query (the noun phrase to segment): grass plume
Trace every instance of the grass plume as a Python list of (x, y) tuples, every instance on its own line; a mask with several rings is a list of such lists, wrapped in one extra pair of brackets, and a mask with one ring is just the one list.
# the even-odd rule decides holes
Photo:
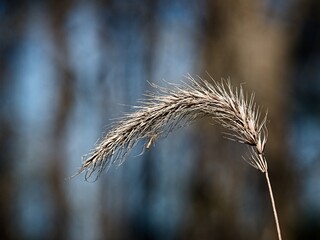
[(232, 140), (245, 144), (249, 147), (249, 156), (245, 159), (250, 165), (264, 173), (267, 181), (277, 229), (278, 237), (281, 240), (280, 228), (268, 173), (268, 166), (264, 155), (264, 151), (267, 140), (267, 128), (266, 126), (267, 114), (261, 115), (260, 110), (254, 101), (254, 94), (248, 95), (244, 93), (242, 86), (233, 89), (229, 80), (224, 80), (217, 82), (212, 79), (210, 82), (199, 77), (196, 79), (188, 75), (186, 80), (180, 85), (170, 84), (170, 88), (166, 88), (154, 84), (150, 84), (156, 91), (146, 94), (146, 99), (140, 102), (140, 105), (134, 107), (136, 111), (126, 114), (115, 123), (101, 140), (90, 153), (86, 156), (78, 173), (86, 172), (85, 176), (86, 180), (96, 172), (98, 177), (104, 169), (108, 168), (111, 164), (115, 164), (119, 165), (124, 162), (129, 151), (141, 140), (145, 140), (144, 148), (147, 149), (161, 136), (166, 136), (171, 132), (176, 129), (191, 123), (197, 119), (205, 116), (209, 116), (228, 130), (227, 137)]

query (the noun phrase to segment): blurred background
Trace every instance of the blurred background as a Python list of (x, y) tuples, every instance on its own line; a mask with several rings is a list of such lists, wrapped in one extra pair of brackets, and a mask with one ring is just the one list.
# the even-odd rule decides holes
[(266, 153), (284, 239), (320, 239), (320, 0), (289, 0), (285, 1), (263, 0), (160, 0), (110, 0), (100, 1), (44, 0), (40, 1), (2, 0), (0, 5), (0, 239), (156, 239), (276, 239), (276, 231), (266, 183), (263, 175), (241, 159), (247, 149), (239, 144), (224, 139), (220, 128), (210, 119), (204, 119), (191, 126), (177, 131), (159, 141), (145, 155), (139, 156), (141, 148), (137, 147), (121, 167), (113, 167), (96, 182), (86, 182), (83, 175), (68, 180), (81, 166), (81, 157), (89, 151), (114, 119), (131, 110), (130, 105), (134, 105), (150, 87), (147, 81), (165, 85), (163, 79), (176, 84), (188, 73), (208, 78), (207, 71), (215, 80), (230, 77), (233, 85), (244, 84), (246, 91), (255, 91), (258, 104), (269, 111), (269, 136)]

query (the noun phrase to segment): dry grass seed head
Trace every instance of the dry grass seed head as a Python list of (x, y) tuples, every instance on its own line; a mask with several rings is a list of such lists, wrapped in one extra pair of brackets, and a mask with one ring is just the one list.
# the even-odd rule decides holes
[(84, 157), (84, 161), (78, 173), (86, 171), (86, 180), (94, 173), (97, 172), (97, 176), (112, 164), (120, 165), (124, 162), (128, 153), (139, 141), (144, 139), (146, 143), (144, 147), (147, 149), (161, 136), (166, 137), (170, 132), (193, 122), (197, 119), (206, 116), (210, 116), (224, 127), (229, 130), (228, 138), (250, 146), (250, 157), (245, 159), (249, 164), (263, 172), (267, 171), (267, 165), (263, 155), (264, 150), (267, 139), (266, 119), (267, 115), (260, 121), (260, 110), (254, 102), (254, 93), (249, 96), (245, 95), (242, 86), (238, 88), (233, 88), (229, 80), (222, 80), (220, 83), (215, 81), (211, 78), (210, 82), (199, 77), (195, 79), (189, 75), (185, 79), (180, 85), (172, 84), (167, 88), (150, 83), (155, 92), (146, 93), (146, 99), (140, 101), (140, 105), (133, 107), (136, 111), (126, 114), (116, 122), (113, 126), (89, 154)]

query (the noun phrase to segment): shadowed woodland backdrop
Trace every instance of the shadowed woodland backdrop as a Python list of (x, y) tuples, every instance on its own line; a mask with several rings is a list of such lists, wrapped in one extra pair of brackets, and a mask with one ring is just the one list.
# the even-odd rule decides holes
[(86, 154), (112, 121), (123, 113), (133, 111), (130, 107), (135, 104), (150, 87), (147, 81), (166, 86), (165, 81), (177, 83), (188, 73), (208, 78), (206, 71), (215, 79), (230, 77), (233, 85), (244, 84), (245, 90), (256, 92), (256, 100), (269, 114), (269, 136), (266, 153), (284, 239), (320, 239), (320, 43), (320, 2), (316, 0), (290, 0), (284, 1), (256, 0), (170, 0), (42, 1), (2, 0), (0, 6), (0, 239), (255, 239), (276, 239), (276, 231), (265, 180), (262, 174), (245, 163), (242, 158), (246, 150), (242, 145), (224, 139), (220, 128), (210, 119), (204, 119), (191, 126), (177, 131), (155, 143), (153, 147), (143, 155), (138, 157), (143, 143), (135, 149), (122, 167), (113, 167), (95, 183), (85, 182), (83, 175), (67, 179), (79, 169), (82, 155)]

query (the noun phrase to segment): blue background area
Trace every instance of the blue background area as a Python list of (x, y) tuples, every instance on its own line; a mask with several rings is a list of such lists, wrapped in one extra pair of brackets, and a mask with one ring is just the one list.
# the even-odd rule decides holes
[[(228, 143), (219, 135), (209, 140), (204, 136), (217, 133), (211, 128), (203, 128), (210, 120), (186, 127), (155, 143), (151, 150), (140, 156), (143, 142), (134, 149), (125, 163), (119, 167), (112, 167), (94, 183), (85, 182), (82, 175), (69, 179), (80, 167), (82, 156), (89, 151), (114, 119), (131, 109), (150, 87), (147, 80), (166, 87), (166, 82), (179, 83), (186, 74), (206, 76), (206, 70), (215, 77), (238, 77), (228, 66), (227, 56), (216, 55), (211, 62), (204, 45), (212, 38), (224, 38), (227, 15), (218, 17), (222, 1), (190, 1), (184, 0), (162, 1), (0, 1), (0, 124), (1, 137), (0, 177), (1, 197), (0, 222), (3, 229), (0, 234), (1, 239), (232, 239), (267, 239), (275, 233), (269, 200), (264, 191), (265, 185), (254, 170), (234, 158), (244, 152), (236, 144)], [(279, 144), (284, 144), (287, 160), (279, 157), (280, 165), (286, 170), (282, 172), (275, 170), (273, 184), (280, 197), (280, 222), (283, 218), (284, 239), (317, 239), (320, 235), (320, 178), (319, 150), (320, 136), (320, 94), (319, 70), (320, 10), (317, 1), (285, 1), (258, 1), (264, 21), (282, 31), (287, 52), (286, 73), (279, 83), (286, 92), (280, 97), (286, 105), (282, 115), (268, 117), (271, 124), (285, 126), (286, 133)], [(230, 165), (208, 164), (214, 158), (223, 160), (224, 156), (232, 160)], [(245, 16), (252, 14), (251, 2), (240, 1)], [(224, 69), (217, 73), (209, 62), (223, 63)], [(248, 82), (248, 88), (259, 91), (259, 83)], [(277, 159), (275, 148), (270, 147), (269, 159)], [(220, 24), (221, 29), (211, 29), (209, 21)], [(289, 179), (291, 186), (281, 185), (282, 179)], [(268, 99), (262, 99), (262, 106), (268, 106)], [(289, 189), (282, 196), (280, 186)], [(246, 80), (240, 77), (235, 85)], [(264, 86), (275, 86), (264, 82)], [(231, 6), (230, 19), (234, 10)], [(276, 168), (278, 163), (270, 163)]]

